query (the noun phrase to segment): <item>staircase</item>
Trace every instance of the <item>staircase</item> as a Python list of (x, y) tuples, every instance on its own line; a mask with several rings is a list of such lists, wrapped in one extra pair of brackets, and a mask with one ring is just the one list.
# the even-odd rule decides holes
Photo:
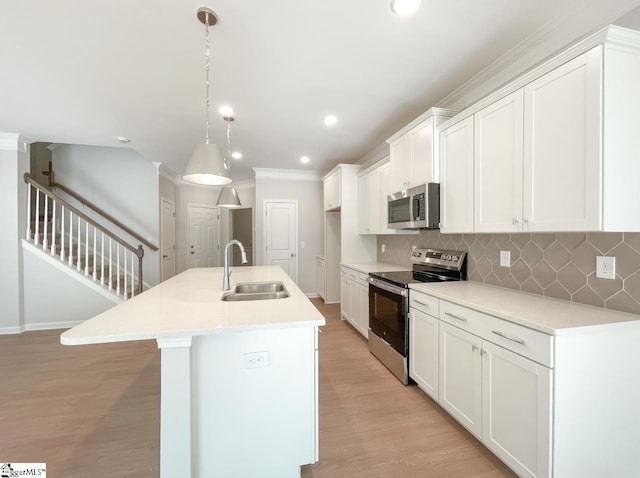
[(123, 300), (127, 300), (142, 291), (142, 262), (144, 251), (142, 245), (134, 246), (91, 218), (62, 198), (32, 179), (27, 172), (24, 179), (28, 186), (27, 209), (28, 224), (26, 234), (26, 240), (39, 249), (57, 259), (76, 273), (81, 274), (88, 280), (92, 281)]

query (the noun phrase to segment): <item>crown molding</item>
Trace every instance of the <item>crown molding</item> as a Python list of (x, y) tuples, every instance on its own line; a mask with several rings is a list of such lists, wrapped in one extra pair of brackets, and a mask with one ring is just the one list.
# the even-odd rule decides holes
[(640, 32), (614, 25), (610, 25), (582, 39), (555, 55), (535, 65), (520, 76), (474, 103), (457, 115), (440, 125), (439, 129), (443, 130), (470, 116), (546, 74), (558, 67), (598, 46), (603, 45), (607, 48), (629, 48), (640, 49)]
[(322, 172), (316, 171), (295, 170), (289, 169), (259, 168), (253, 168), (255, 175), (255, 179), (285, 180), (294, 181), (311, 181), (309, 182), (321, 181), (322, 177)]
[(387, 159), (390, 153), (390, 147), (386, 141), (379, 144), (368, 152), (358, 160), (355, 164), (360, 164), (366, 167), (375, 163), (381, 162), (383, 160)]
[(178, 183), (179, 176), (177, 172), (168, 167), (161, 162), (151, 162), (156, 167), (158, 175), (163, 177), (168, 180), (176, 184)]
[[(483, 85), (507, 71), (509, 67), (513, 66), (523, 57), (535, 50), (544, 51), (546, 46), (547, 53), (542, 55), (541, 61), (537, 62), (536, 65), (544, 62), (548, 58), (563, 49), (553, 45), (554, 33), (563, 31), (571, 20), (580, 17), (582, 13), (599, 4), (599, 0), (592, 0), (588, 2), (575, 2), (573, 8), (561, 16), (557, 16), (551, 21), (525, 39), (442, 99), (436, 103), (444, 106), (465, 108), (480, 98), (473, 98), (475, 91), (480, 90)], [(637, 6), (630, 1), (630, 6), (605, 15), (598, 15), (599, 25), (608, 25)], [(586, 34), (579, 34), (574, 37), (578, 42), (587, 37), (596, 30), (592, 30)], [(522, 69), (510, 77), (513, 78), (536, 66)], [(500, 84), (508, 82), (509, 78), (495, 86), (500, 89)]]
[(29, 139), (19, 134), (9, 133), (0, 133), (0, 150), (17, 151), (27, 153), (29, 144), (33, 142)]
[(399, 130), (386, 140), (386, 143), (390, 144), (422, 124), (423, 122), (432, 117), (437, 117), (442, 120), (448, 119), (460, 112), (458, 110), (443, 108), (433, 107), (423, 113)]

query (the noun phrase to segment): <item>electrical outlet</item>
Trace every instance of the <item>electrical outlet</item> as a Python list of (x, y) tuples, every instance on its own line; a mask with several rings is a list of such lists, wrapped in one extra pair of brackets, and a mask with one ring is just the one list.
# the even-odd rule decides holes
[(384, 253), (386, 252), (386, 244), (382, 243), (384, 244), (381, 244), (381, 252)]
[(262, 352), (244, 353), (244, 368), (246, 369), (264, 367), (269, 367), (269, 351), (260, 351)]
[(511, 251), (508, 250), (504, 251), (500, 251), (500, 266), (505, 267), (510, 267), (511, 263), (510, 262), (510, 252)]
[(611, 256), (596, 256), (596, 278), (615, 279), (615, 257)]
[(412, 253), (416, 248), (417, 250), (417, 246), (416, 245), (412, 245)]

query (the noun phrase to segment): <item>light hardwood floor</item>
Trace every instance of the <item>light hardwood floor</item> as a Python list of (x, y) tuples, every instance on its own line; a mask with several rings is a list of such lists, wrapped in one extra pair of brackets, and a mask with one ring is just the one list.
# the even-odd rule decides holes
[[(159, 477), (159, 425), (160, 355), (154, 341), (72, 347), (59, 345), (59, 330), (0, 337), (0, 366), (2, 383), (0, 397), (0, 461), (29, 462), (47, 462), (48, 476), (70, 478)], [(303, 468), (302, 478), (392, 478), (509, 477), (516, 476), (415, 386), (404, 387), (368, 351), (366, 341), (348, 324), (339, 319), (339, 306), (313, 301), (328, 320), (320, 337), (320, 462)]]

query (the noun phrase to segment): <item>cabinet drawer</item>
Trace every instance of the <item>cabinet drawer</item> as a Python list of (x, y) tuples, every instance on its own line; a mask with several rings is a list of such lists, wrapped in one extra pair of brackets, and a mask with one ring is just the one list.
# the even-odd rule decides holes
[(487, 316), (487, 330), (483, 337), (485, 339), (548, 367), (553, 368), (553, 337), (549, 335), (491, 316)]
[(439, 308), (439, 300), (436, 298), (414, 290), (410, 290), (409, 294), (410, 304), (410, 309), (415, 309), (432, 316), (438, 318), (439, 314), (438, 312)]
[(348, 271), (350, 270), (344, 267), (341, 267), (340, 272), (342, 277), (347, 278), (348, 278)]
[(357, 282), (359, 280), (359, 276), (358, 272), (352, 269), (346, 268), (345, 269), (347, 276), (349, 279)]
[(553, 367), (553, 337), (543, 333), (455, 304), (445, 301), (440, 301), (439, 312), (440, 319), (450, 324), (474, 334), (482, 338), (544, 365), (548, 367)]
[(360, 272), (358, 273), (359, 279), (358, 279), (360, 284), (368, 288), (368, 282), (369, 274)]

